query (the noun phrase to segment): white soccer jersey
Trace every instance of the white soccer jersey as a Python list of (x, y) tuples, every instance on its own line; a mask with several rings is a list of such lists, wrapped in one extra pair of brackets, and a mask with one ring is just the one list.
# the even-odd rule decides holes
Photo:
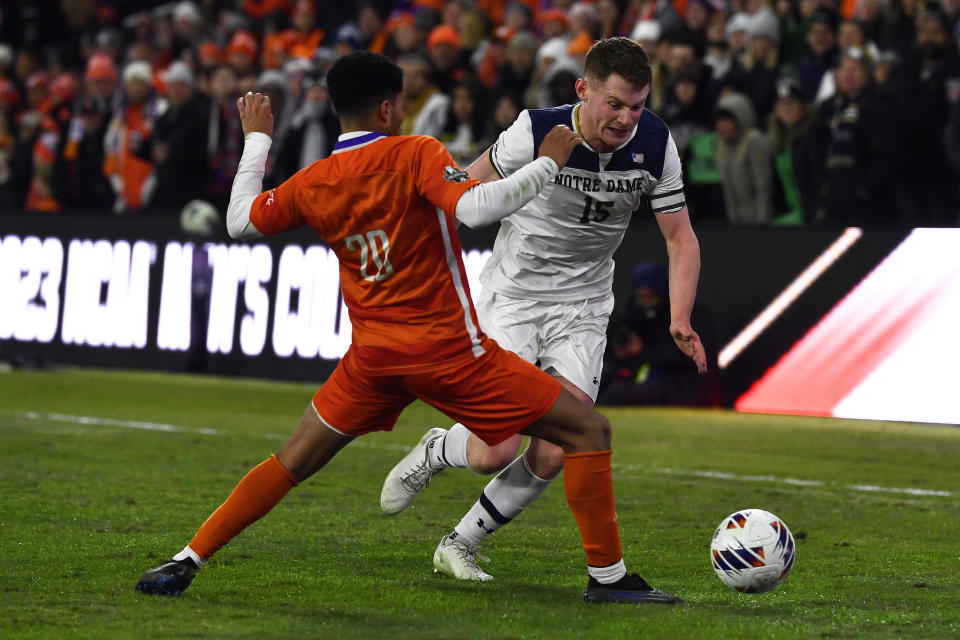
[[(482, 285), (506, 296), (544, 300), (575, 300), (607, 295), (612, 289), (614, 265), (612, 257), (622, 239), (632, 214), (640, 206), (641, 198), (646, 193), (655, 213), (679, 212), (685, 205), (680, 162), (675, 144), (665, 123), (650, 111), (644, 110), (632, 137), (613, 153), (596, 153), (585, 143), (574, 149), (566, 165), (554, 180), (546, 185), (540, 194), (514, 214), (502, 220), (491, 259), (486, 263), (480, 277)], [(502, 134), (489, 151), (488, 159), (501, 178), (508, 176), (537, 157), (541, 141), (556, 124), (563, 124), (578, 132), (576, 115), (580, 105), (567, 105), (556, 108), (523, 111), (512, 126)]]

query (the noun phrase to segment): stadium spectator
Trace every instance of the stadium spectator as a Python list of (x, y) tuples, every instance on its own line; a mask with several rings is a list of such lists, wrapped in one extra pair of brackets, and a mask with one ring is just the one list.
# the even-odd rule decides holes
[(718, 136), (717, 147), (717, 164), (722, 177), (724, 201), (727, 222), (737, 225), (757, 225), (769, 223), (773, 217), (772, 190), (773, 186), (772, 165), (772, 155), (769, 140), (757, 127), (754, 111), (748, 97), (736, 92), (728, 92), (719, 99), (715, 122)]
[(582, 75), (582, 65), (571, 56), (562, 56), (554, 61), (546, 70), (539, 82), (538, 99), (539, 108), (547, 108), (562, 105), (575, 103), (579, 101), (575, 91), (575, 80)]
[(897, 128), (890, 125), (895, 122), (896, 112), (889, 100), (876, 92), (872, 84), (868, 60), (862, 50), (852, 49), (844, 53), (836, 74), (837, 95), (821, 105), (810, 131), (812, 184), (819, 185), (818, 191), (811, 193), (812, 223), (816, 225), (838, 225), (889, 224), (896, 221), (897, 174), (905, 169), (896, 162), (896, 150), (899, 144)]
[(661, 38), (663, 34), (660, 24), (653, 20), (645, 20), (637, 23), (631, 34), (631, 38), (641, 44), (650, 59), (650, 64), (653, 76), (651, 83), (651, 87), (647, 100), (647, 106), (657, 113), (662, 111), (665, 94), (668, 83), (668, 73), (664, 58), (668, 56), (660, 52), (668, 52), (670, 44)]
[(890, 4), (890, 12), (887, 18), (882, 40), (884, 48), (893, 50), (902, 55), (911, 50), (915, 43), (916, 37), (916, 26), (917, 18), (921, 12), (922, 3), (918, 0), (899, 0)]
[[(957, 100), (952, 107), (945, 134), (945, 150), (948, 157), (955, 176), (954, 183), (960, 197), (960, 100)], [(958, 208), (957, 214), (951, 226), (960, 226), (960, 208)]]
[(207, 152), (210, 107), (209, 100), (195, 90), (195, 80), (193, 72), (185, 62), (177, 61), (163, 75), (170, 107), (156, 120), (151, 138), (150, 156), (155, 165), (156, 179), (156, 189), (150, 204), (154, 210), (167, 214), (178, 214), (185, 204), (202, 192), (209, 179), (209, 168)]
[(536, 96), (527, 93), (531, 88), (533, 78), (535, 57), (538, 47), (535, 37), (529, 31), (517, 31), (507, 44), (505, 64), (500, 67), (493, 90), (495, 94), (509, 93), (523, 97), (524, 105), (536, 104)]
[(459, 34), (454, 27), (442, 23), (432, 30), (427, 40), (427, 46), (428, 58), (432, 67), (432, 76), (433, 84), (443, 93), (449, 95), (452, 91), (454, 86), (463, 81), (466, 76), (466, 72), (461, 61), (461, 42)]
[(469, 7), (461, 13), (457, 29), (460, 35), (463, 52), (462, 57), (468, 62), (470, 71), (475, 74), (479, 66), (477, 62), (481, 59), (481, 53), (490, 28), (486, 17), (479, 9)]
[(788, 68), (790, 73), (796, 73), (796, 69), (800, 61), (807, 52), (806, 35), (806, 17), (813, 9), (815, 5), (813, 1), (797, 2), (793, 0), (776, 0), (776, 10), (780, 23), (780, 46), (779, 51), (781, 64)]
[[(844, 20), (840, 25), (838, 39), (838, 45), (841, 51), (847, 51), (851, 49), (858, 49), (864, 52), (868, 60), (875, 63), (881, 55), (877, 46), (872, 42), (867, 40), (865, 32), (859, 22), (852, 20)], [(821, 103), (833, 97), (836, 93), (836, 86), (834, 73), (832, 71), (824, 74), (815, 98), (815, 102)]]
[(120, 99), (117, 70), (112, 59), (104, 54), (95, 54), (88, 61), (84, 77), (86, 93), (102, 103), (111, 109)]
[[(357, 26), (352, 23), (346, 23), (336, 30), (333, 40), (333, 53), (335, 60), (355, 51), (362, 49), (362, 34)], [(298, 59), (307, 59), (305, 56)]]
[[(72, 102), (77, 92), (78, 84), (70, 74), (61, 74), (46, 85), (49, 110), (41, 120), (41, 130), (33, 145), (33, 158), (32, 175), (24, 207), (27, 211), (61, 211), (61, 205), (56, 196), (54, 184), (54, 170), (58, 149), (62, 140), (66, 137), (72, 115)], [(34, 74), (31, 78), (36, 78), (38, 74)]]
[(417, 54), (425, 41), (424, 35), (416, 26), (414, 17), (409, 13), (404, 12), (391, 16), (383, 29), (389, 34), (383, 47), (383, 54), (392, 59), (398, 60), (408, 55)]
[(384, 21), (376, 5), (369, 2), (365, 2), (360, 4), (357, 11), (356, 24), (359, 30), (361, 39), (360, 43), (362, 48), (369, 49), (383, 28)]
[(683, 10), (682, 23), (677, 31), (683, 35), (684, 39), (694, 44), (698, 51), (705, 50), (707, 41), (706, 28), (712, 12), (712, 8), (707, 0), (688, 0)]
[(662, 28), (659, 22), (652, 20), (644, 20), (636, 23), (632, 30), (630, 37), (641, 45), (647, 53), (651, 60), (655, 58), (658, 44), (662, 34)]
[(621, 7), (615, 0), (597, 0), (596, 4), (599, 29), (599, 34), (601, 38), (606, 38), (624, 35), (620, 30)]
[(809, 19), (806, 38), (809, 51), (800, 62), (798, 68), (798, 76), (804, 91), (804, 99), (809, 102), (813, 102), (817, 96), (821, 81), (824, 75), (836, 67), (840, 54), (837, 44), (836, 28), (837, 22), (836, 15), (829, 10), (819, 9), (812, 13)]
[(11, 177), (13, 165), (17, 150), (15, 133), (12, 129), (8, 113), (0, 108), (0, 207), (4, 210), (16, 210), (21, 203), (12, 201), (12, 191), (8, 187)]
[(726, 25), (726, 19), (722, 13), (716, 12), (711, 16), (706, 29), (706, 44), (703, 62), (711, 71), (712, 85), (718, 85), (720, 80), (728, 75), (733, 66), (734, 58), (731, 53), (730, 47), (724, 34)]
[[(266, 70), (256, 79), (255, 90), (268, 97), (274, 114), (274, 136), (278, 141), (287, 140), (287, 132), (292, 122), (297, 106), (295, 99), (292, 95), (285, 76), (281, 71), (273, 70)], [(289, 177), (278, 170), (276, 163), (277, 156), (283, 152), (280, 143), (271, 146), (267, 159), (264, 183), (269, 187), (276, 186)]]
[(123, 72), (123, 81), (125, 92), (124, 102), (115, 113), (106, 133), (104, 172), (110, 180), (116, 195), (113, 211), (118, 214), (139, 211), (148, 203), (156, 185), (155, 167), (148, 154), (149, 144), (155, 122), (167, 108), (166, 100), (156, 95), (152, 87), (152, 74), (149, 63), (143, 61), (128, 63)]
[(429, 63), (423, 56), (406, 56), (397, 61), (403, 71), (405, 96), (404, 107), (405, 117), (402, 131), (403, 135), (426, 135), (438, 137), (442, 130), (450, 100), (449, 96), (440, 91), (430, 80), (431, 68)]
[(508, 93), (498, 97), (494, 102), (492, 113), (491, 133), (493, 138), (497, 137), (504, 131), (510, 127), (523, 109), (522, 101), (520, 97)]
[(284, 12), (274, 12), (268, 16), (264, 23), (263, 31), (260, 43), (261, 55), (261, 68), (265, 70), (278, 69), (290, 58), (293, 45), (296, 38), (295, 31), (289, 28), (289, 15)]
[(310, 58), (315, 50), (324, 41), (325, 31), (317, 25), (317, 17), (314, 3), (310, 0), (297, 0), (292, 17), (293, 28), (291, 32), (291, 42), (288, 50), (292, 57)]
[(585, 35), (592, 40), (598, 39), (600, 30), (599, 17), (595, 3), (578, 0), (570, 5), (567, 15), (570, 21), (570, 31), (574, 38)]
[(506, 3), (504, 11), (503, 24), (507, 27), (515, 32), (526, 31), (532, 30), (533, 26), (533, 13), (530, 7), (523, 2), (514, 0)]
[(231, 39), (226, 50), (226, 55), (227, 63), (232, 67), (238, 76), (244, 76), (255, 72), (259, 47), (255, 38), (248, 32), (240, 30), (236, 32)]
[(631, 275), (632, 291), (623, 310), (611, 322), (601, 388), (597, 401), (598, 405), (652, 405), (719, 406), (723, 403), (720, 380), (716, 372), (716, 350), (712, 320), (700, 303), (695, 302), (691, 314), (691, 323), (697, 327), (708, 361), (707, 374), (699, 375), (695, 363), (678, 349), (670, 333), (670, 311), (667, 267), (656, 263), (641, 263), (633, 268)]
[(810, 192), (817, 189), (810, 179), (811, 171), (808, 165), (810, 160), (806, 135), (813, 119), (813, 114), (804, 101), (802, 86), (794, 78), (786, 78), (777, 85), (777, 98), (773, 112), (770, 116), (768, 130), (774, 156), (777, 185), (774, 200), (775, 207), (773, 225), (801, 226), (810, 216), (808, 204)]
[(114, 204), (115, 198), (111, 185), (103, 171), (105, 154), (103, 142), (110, 119), (110, 113), (107, 103), (96, 95), (90, 94), (82, 98), (70, 123), (67, 135), (61, 140), (54, 166), (54, 190), (57, 200), (72, 209), (90, 212), (109, 211)]
[(239, 162), (242, 152), (243, 136), (240, 118), (235, 103), (240, 94), (238, 88), (236, 73), (230, 65), (222, 65), (213, 72), (211, 79), (211, 99), (207, 137), (207, 156), (211, 177), (203, 195), (214, 204), (220, 212), (226, 211), (230, 190), (235, 172), (235, 167)]
[(868, 35), (864, 23), (858, 20), (850, 19), (845, 19), (840, 24), (838, 35), (838, 45), (843, 52), (852, 47), (863, 49), (872, 60), (876, 60), (879, 57), (880, 51), (877, 45)]
[(568, 17), (565, 11), (556, 8), (553, 8), (542, 11), (539, 16), (538, 21), (540, 28), (540, 34), (544, 42), (548, 41), (555, 38), (563, 38), (568, 36), (571, 25)]
[(329, 99), (329, 94), (323, 74), (316, 72), (311, 72), (303, 80), (305, 96), (294, 115), (283, 139), (278, 139), (279, 148), (275, 161), (275, 171), (278, 176), (290, 176), (316, 161), (327, 157), (331, 154), (340, 132), (338, 120)]
[(476, 78), (468, 78), (454, 88), (443, 128), (439, 138), (459, 166), (467, 166), (487, 148), (492, 141), (488, 133), (488, 124), (485, 110), (486, 100), (486, 87)]
[(713, 108), (706, 82), (704, 80), (701, 66), (697, 63), (688, 63), (678, 68), (674, 78), (674, 83), (668, 90), (661, 115), (665, 122), (669, 125), (681, 159), (685, 158), (690, 137), (710, 130), (712, 124)]
[(0, 44), (0, 78), (8, 79), (12, 75), (13, 59), (13, 48), (8, 44)]
[(732, 57), (736, 58), (746, 51), (749, 41), (749, 31), (751, 19), (748, 13), (739, 12), (734, 14), (727, 20), (724, 31), (730, 53)]
[(748, 23), (748, 33), (749, 39), (746, 51), (741, 55), (724, 81), (749, 98), (754, 109), (758, 122), (765, 122), (773, 106), (776, 96), (776, 83), (779, 73), (778, 51), (779, 41), (779, 24), (773, 11), (763, 10), (751, 16)]
[(205, 36), (203, 25), (202, 16), (199, 9), (195, 3), (189, 0), (182, 0), (175, 5), (172, 12), (172, 35), (171, 52), (176, 59), (191, 55), (198, 47), (200, 42)]
[(916, 226), (942, 226), (954, 223), (958, 206), (955, 176), (945, 155), (944, 134), (952, 103), (960, 99), (960, 56), (957, 51), (958, 43), (952, 41), (947, 20), (942, 12), (924, 10), (917, 18), (916, 45), (908, 52), (891, 82), (901, 101), (899, 118), (902, 124), (902, 156), (923, 160), (907, 163), (903, 168), (902, 192), (899, 201), (901, 213), (907, 223)]

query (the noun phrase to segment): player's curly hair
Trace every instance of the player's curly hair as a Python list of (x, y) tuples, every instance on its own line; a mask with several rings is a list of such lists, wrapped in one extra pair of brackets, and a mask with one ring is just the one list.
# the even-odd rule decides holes
[(584, 77), (603, 82), (612, 74), (616, 74), (637, 87), (644, 87), (652, 82), (652, 70), (650, 66), (648, 56), (640, 44), (626, 37), (613, 37), (600, 40), (593, 45), (586, 55), (584, 66)]
[(327, 73), (327, 83), (331, 99), (338, 114), (342, 116), (354, 116), (363, 115), (386, 100), (393, 100), (403, 90), (403, 72), (399, 67), (384, 56), (366, 51), (358, 51), (340, 58)]

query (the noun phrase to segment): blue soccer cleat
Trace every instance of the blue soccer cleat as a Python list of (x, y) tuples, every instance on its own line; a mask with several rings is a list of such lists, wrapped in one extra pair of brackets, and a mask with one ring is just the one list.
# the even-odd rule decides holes
[(615, 583), (603, 584), (590, 577), (584, 596), (585, 601), (595, 603), (615, 603), (638, 604), (650, 603), (667, 604), (678, 604), (684, 601), (679, 597), (659, 591), (651, 586), (641, 577), (637, 574), (631, 574), (625, 576)]
[(192, 559), (188, 558), (180, 561), (172, 561), (152, 569), (141, 575), (136, 586), (137, 590), (145, 594), (156, 595), (177, 596), (187, 588), (199, 569)]

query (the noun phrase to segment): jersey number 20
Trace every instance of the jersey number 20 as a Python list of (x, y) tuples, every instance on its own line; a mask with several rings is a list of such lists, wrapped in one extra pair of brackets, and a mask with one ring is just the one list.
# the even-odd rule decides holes
[[(366, 237), (360, 234), (348, 236), (345, 240), (346, 248), (351, 251), (359, 250), (361, 254), (360, 259), (360, 276), (366, 281), (375, 281), (379, 282), (388, 279), (395, 273), (388, 257), (389, 249), (389, 240), (384, 230), (374, 230), (366, 233)], [(376, 273), (372, 275), (367, 271), (371, 260), (376, 268)]]

